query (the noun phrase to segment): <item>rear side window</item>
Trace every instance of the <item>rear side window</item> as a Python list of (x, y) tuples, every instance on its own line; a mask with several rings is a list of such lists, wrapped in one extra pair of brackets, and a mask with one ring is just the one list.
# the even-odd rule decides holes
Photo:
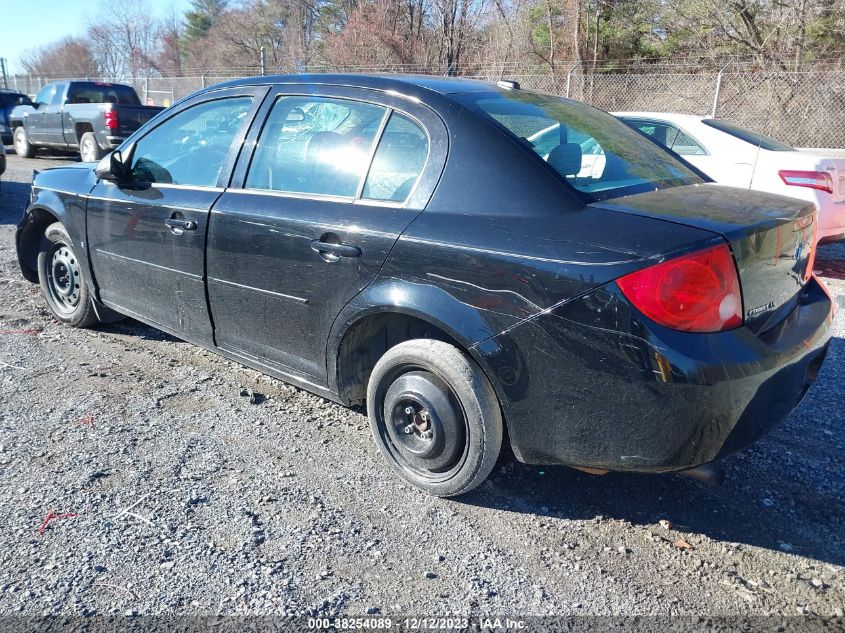
[(247, 189), (263, 189), (290, 193), (309, 194), (354, 198), (364, 178), (376, 138), (387, 112), (385, 108), (371, 104), (343, 99), (301, 96), (287, 96), (279, 98), (273, 107), (261, 132), (245, 184)]
[(703, 182), (701, 178), (686, 164), (648, 140), (617, 118), (587, 105), (554, 96), (519, 90), (491, 93), (467, 93), (454, 96), (471, 109), (491, 119), (513, 137), (533, 150), (573, 189), (586, 201), (603, 200), (646, 191)]
[(202, 103), (189, 108), (173, 116), (147, 134), (137, 142), (133, 156), (132, 177), (135, 182), (185, 185), (210, 187), (217, 184), (221, 169), (227, 157), (234, 138), (246, 120), (252, 104), (252, 97), (232, 97)]
[(134, 90), (128, 86), (117, 84), (76, 83), (71, 85), (68, 97), (68, 103), (111, 103), (125, 105), (140, 105), (140, 101)]
[(673, 151), (680, 155), (706, 155), (706, 150), (694, 139), (683, 131), (679, 130), (671, 147)]
[(385, 128), (372, 162), (365, 184), (362, 197), (366, 199), (395, 202), (402, 202), (407, 198), (414, 186), (426, 162), (429, 144), (427, 135), (420, 125), (405, 115), (393, 111)]

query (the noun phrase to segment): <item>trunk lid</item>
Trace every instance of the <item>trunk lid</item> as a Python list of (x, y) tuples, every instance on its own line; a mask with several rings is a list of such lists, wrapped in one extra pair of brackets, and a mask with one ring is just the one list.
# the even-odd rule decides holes
[(711, 231), (722, 236), (728, 241), (737, 264), (743, 298), (743, 313), (746, 326), (755, 331), (762, 331), (778, 321), (795, 306), (799, 293), (811, 274), (814, 255), (815, 205), (788, 197), (707, 183), (663, 189), (595, 203), (591, 206), (668, 221)]

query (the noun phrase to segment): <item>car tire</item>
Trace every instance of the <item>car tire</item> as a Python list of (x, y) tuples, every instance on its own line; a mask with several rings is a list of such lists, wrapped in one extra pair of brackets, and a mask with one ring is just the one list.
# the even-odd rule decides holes
[(97, 162), (105, 156), (106, 151), (102, 149), (96, 139), (95, 135), (91, 132), (87, 132), (82, 135), (79, 142), (80, 152), (80, 157), (82, 162)]
[(17, 127), (16, 126), (13, 137), (15, 151), (18, 156), (25, 158), (33, 158), (36, 154), (36, 149), (29, 141), (28, 136), (24, 127), (21, 125)]
[(442, 340), (408, 340), (389, 349), (374, 366), (367, 388), (367, 408), (372, 433), (380, 451), (390, 465), (405, 481), (433, 495), (447, 497), (463, 494), (480, 485), (492, 471), (501, 449), (503, 430), (501, 410), (494, 390), (481, 368), (465, 353)]
[(50, 310), (58, 320), (70, 326), (82, 328), (88, 327), (98, 322), (91, 297), (89, 285), (84, 274), (82, 265), (74, 250), (73, 244), (64, 226), (58, 221), (47, 227), (39, 249), (37, 262), (40, 287)]

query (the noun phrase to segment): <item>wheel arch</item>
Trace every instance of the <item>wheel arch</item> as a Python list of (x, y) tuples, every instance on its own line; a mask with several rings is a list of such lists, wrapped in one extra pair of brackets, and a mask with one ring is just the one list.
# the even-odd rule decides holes
[(335, 321), (329, 340), (327, 352), (327, 373), (330, 387), (346, 405), (360, 403), (365, 399), (368, 379), (374, 365), (389, 348), (400, 342), (414, 338), (431, 338), (451, 343), (469, 355), (481, 368), (494, 388), (507, 425), (508, 402), (513, 395), (510, 388), (513, 384), (511, 367), (521, 362), (516, 347), (508, 344), (511, 339), (506, 335), (495, 336), (504, 329), (503, 324), (493, 321), (492, 315), (461, 302), (444, 289), (434, 285), (392, 279), (372, 284), (347, 305)]
[[(88, 122), (77, 122), (74, 128), (77, 145), (81, 145), (81, 140), (83, 135), (88, 132), (94, 133), (94, 129), (92, 123)], [(95, 135), (95, 141), (96, 139), (96, 133)]]
[(30, 283), (38, 283), (37, 261), (40, 244), (48, 226), (56, 222), (62, 222), (64, 214), (55, 212), (52, 208), (37, 204), (33, 204), (27, 210), (24, 223), (19, 228), (16, 239), (17, 254), (22, 274)]

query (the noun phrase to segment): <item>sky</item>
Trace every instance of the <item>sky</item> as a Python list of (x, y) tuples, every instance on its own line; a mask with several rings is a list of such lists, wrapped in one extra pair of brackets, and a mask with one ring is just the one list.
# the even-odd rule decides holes
[[(0, 58), (7, 59), (7, 67), (11, 73), (23, 72), (19, 61), (22, 54), (70, 35), (83, 36), (89, 21), (98, 17), (98, 9), (104, 1), (120, 2), (125, 0), (0, 0)], [(190, 0), (146, 0), (156, 18), (169, 14), (171, 7), (178, 13), (183, 13), (191, 5)]]

